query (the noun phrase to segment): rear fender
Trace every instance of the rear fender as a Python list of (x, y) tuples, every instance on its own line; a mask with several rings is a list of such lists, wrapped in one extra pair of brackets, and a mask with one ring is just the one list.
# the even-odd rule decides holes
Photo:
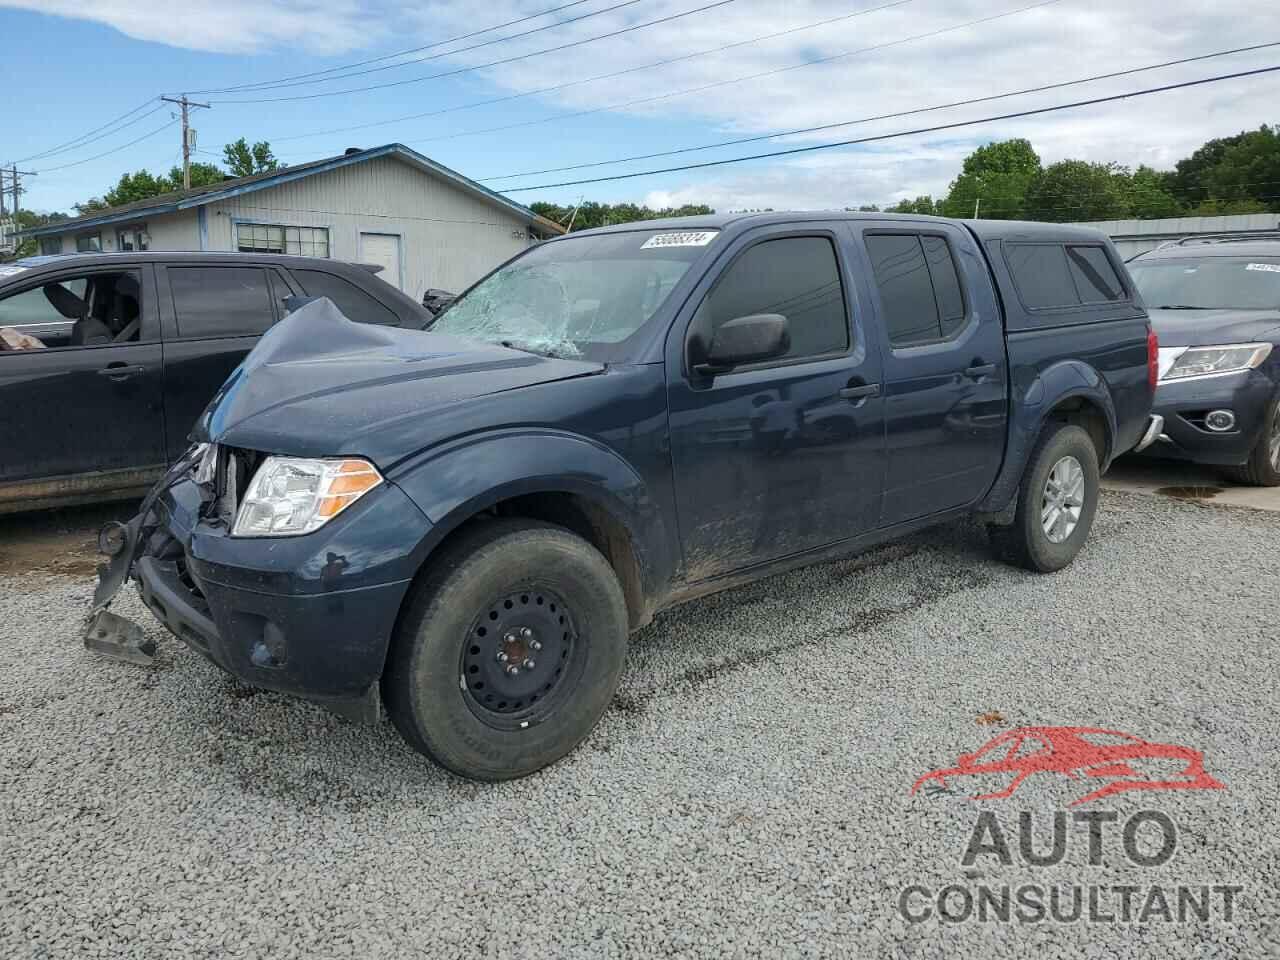
[(584, 498), (626, 529), (641, 578), (643, 597), (652, 598), (673, 567), (670, 557), (671, 544), (661, 515), (642, 477), (614, 450), (584, 436), (549, 430), (520, 430), (487, 433), (469, 437), (437, 449), (398, 468), (390, 477), (430, 519), (432, 527), (415, 552), (419, 565), (452, 532), (470, 519), (509, 499), (540, 493), (568, 493)]
[(1097, 370), (1080, 360), (1071, 359), (1060, 361), (1029, 377), (1019, 376), (1020, 371), (1014, 371), (1010, 408), (1009, 432), (1004, 463), (990, 491), (975, 509), (983, 514), (999, 514), (1011, 507), (1030, 457), (1052, 411), (1062, 403), (1076, 398), (1089, 402), (1101, 410), (1106, 422), (1108, 449), (1099, 451), (1099, 467), (1105, 470), (1114, 452), (1117, 419), (1113, 401), (1105, 380)]

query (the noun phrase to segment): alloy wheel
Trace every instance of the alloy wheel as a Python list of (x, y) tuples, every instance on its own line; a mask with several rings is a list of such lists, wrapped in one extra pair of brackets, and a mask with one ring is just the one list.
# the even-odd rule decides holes
[(1071, 536), (1078, 524), (1084, 504), (1085, 486), (1085, 474), (1082, 466), (1076, 457), (1068, 455), (1057, 461), (1049, 471), (1042, 497), (1041, 514), (1042, 529), (1051, 543), (1061, 543)]

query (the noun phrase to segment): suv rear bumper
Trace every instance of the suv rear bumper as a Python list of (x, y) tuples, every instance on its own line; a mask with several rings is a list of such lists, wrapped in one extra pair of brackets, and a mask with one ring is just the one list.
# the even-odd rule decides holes
[[(325, 527), (301, 538), (229, 538), (224, 527), (197, 519), (199, 492), (186, 478), (163, 493), (143, 526), (155, 528), (139, 551), (133, 570), (143, 601), (162, 624), (180, 640), (224, 670), (247, 683), (317, 702), (353, 720), (377, 720), (380, 710), (378, 687), (398, 614), (415, 566), (414, 552), (429, 526), (420, 511), (396, 488), (388, 484)], [(392, 529), (396, 542), (387, 542)]]

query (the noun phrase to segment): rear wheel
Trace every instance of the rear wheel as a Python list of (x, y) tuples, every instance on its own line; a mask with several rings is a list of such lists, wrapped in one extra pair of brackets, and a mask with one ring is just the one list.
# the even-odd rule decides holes
[(592, 545), (564, 529), (536, 521), (496, 520), (479, 523), (448, 547), (414, 589), (400, 626), (383, 685), (389, 714), (405, 741), (456, 774), (480, 780), (503, 780), (527, 775), (562, 758), (587, 736), (605, 711), (619, 682), (626, 651), (628, 625), (624, 595), (610, 565)]
[(1246, 464), (1226, 469), (1227, 474), (1236, 481), (1256, 486), (1280, 486), (1280, 394), (1276, 394), (1268, 404), (1260, 437)]
[(1020, 487), (1014, 522), (1008, 527), (989, 527), (993, 544), (1001, 556), (1009, 562), (1039, 572), (1052, 572), (1063, 568), (1073, 561), (1086, 540), (1097, 509), (1100, 481), (1097, 453), (1088, 432), (1075, 425), (1059, 424), (1047, 426), (1030, 458)]

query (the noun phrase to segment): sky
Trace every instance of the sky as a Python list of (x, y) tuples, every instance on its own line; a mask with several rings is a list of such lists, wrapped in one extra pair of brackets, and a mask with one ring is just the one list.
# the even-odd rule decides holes
[[(436, 0), (185, 0), (180, 12), (147, 0), (0, 0), (0, 160), (28, 171), (23, 207), (62, 211), (111, 187), (125, 170), (166, 171), (181, 159), (175, 109), (152, 98), (186, 92), (211, 108), (192, 111), (201, 162), (219, 162), (223, 142), (268, 140), (283, 163), (305, 162), (356, 148), (399, 141), (521, 202), (631, 201), (657, 207), (702, 202), (721, 210), (840, 208), (944, 193), (966, 154), (992, 140), (1026, 136), (1046, 163), (1070, 157), (1168, 169), (1207, 139), (1280, 122), (1280, 72), (1090, 107), (777, 158), (575, 186), (550, 184), (904, 131), (1280, 64), (1280, 46), (1056, 90), (779, 138), (786, 131), (913, 110), (1280, 39), (1280, 5), (1273, 0), (1131, 0), (657, 0)], [(622, 163), (605, 162), (749, 137), (765, 140)], [(49, 152), (136, 109), (122, 121), (64, 150)], [(581, 164), (599, 164), (579, 171), (537, 172)]]

